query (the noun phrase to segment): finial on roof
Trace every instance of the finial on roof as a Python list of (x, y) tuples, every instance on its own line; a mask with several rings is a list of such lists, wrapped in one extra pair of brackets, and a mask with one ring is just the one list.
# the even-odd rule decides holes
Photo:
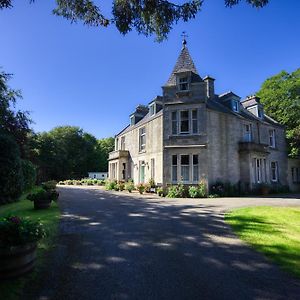
[(181, 36), (183, 37), (183, 40), (182, 43), (184, 49), (187, 43), (186, 39), (188, 36), (185, 31), (183, 31)]

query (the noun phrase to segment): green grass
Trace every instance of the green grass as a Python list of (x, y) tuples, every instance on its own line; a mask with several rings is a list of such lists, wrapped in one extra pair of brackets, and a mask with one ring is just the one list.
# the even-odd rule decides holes
[[(47, 237), (42, 240), (38, 243), (37, 256), (35, 271), (30, 274), (25, 276), (18, 279), (8, 280), (0, 283), (0, 294), (3, 299), (12, 300), (19, 299), (21, 293), (23, 288), (28, 280), (34, 279), (38, 274), (39, 270), (43, 264), (45, 260), (45, 254), (54, 246), (58, 228), (58, 223), (60, 215), (60, 211), (57, 204), (53, 201), (49, 209), (41, 210), (34, 210), (32, 201), (26, 200), (27, 194), (24, 194), (18, 202), (7, 204), (0, 207), (0, 217), (8, 215), (15, 215), (31, 219), (32, 220), (39, 220), (43, 223), (48, 234)], [(36, 187), (32, 190), (37, 190), (41, 188)]]
[(250, 208), (244, 208), (235, 210), (226, 214), (225, 219), (232, 227), (234, 232), (243, 240), (265, 255), (274, 262), (280, 265), (282, 268), (300, 278), (300, 208), (276, 207), (252, 207)]

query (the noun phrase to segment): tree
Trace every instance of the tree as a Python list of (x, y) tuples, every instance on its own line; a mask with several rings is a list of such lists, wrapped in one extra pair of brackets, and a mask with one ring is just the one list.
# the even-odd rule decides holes
[[(161, 0), (112, 0), (112, 18), (103, 15), (99, 4), (95, 4), (93, 0), (56, 0), (56, 6), (53, 11), (55, 15), (61, 16), (73, 22), (80, 21), (89, 26), (102, 26), (106, 27), (113, 23), (121, 33), (125, 35), (133, 29), (136, 29), (139, 34), (150, 35), (155, 34), (159, 41), (166, 39), (173, 25), (181, 20), (185, 22), (196, 17), (197, 14), (202, 8), (204, 0), (192, 0), (186, 1), (182, 4), (178, 4), (173, 1)], [(244, 1), (254, 7), (260, 8), (268, 4), (269, 0), (246, 0)], [(9, 8), (13, 7), (13, 0), (0, 0), (0, 9)], [(225, 0), (225, 7), (232, 7), (240, 3), (242, 0)], [(30, 3), (36, 0), (29, 0)]]
[(21, 94), (20, 91), (11, 89), (8, 84), (9, 79), (11, 79), (11, 75), (0, 71), (0, 133), (5, 134), (12, 136), (17, 143), (22, 157), (25, 155), (25, 150), (24, 150), (27, 138), (27, 135), (30, 131), (29, 124), (31, 123), (28, 112), (26, 112), (19, 110), (14, 110), (17, 100), (21, 98)]
[(259, 96), (267, 114), (273, 118), (286, 126), (286, 134), (289, 145), (290, 155), (293, 156), (300, 155), (300, 68), (291, 73), (284, 71), (268, 79), (262, 84), (261, 88), (257, 94)]
[(113, 139), (111, 138), (98, 141), (93, 135), (85, 132), (78, 127), (72, 126), (59, 126), (48, 132), (41, 133), (32, 135), (30, 139), (29, 147), (29, 156), (34, 163), (38, 166), (38, 177), (39, 181), (44, 181), (52, 179), (58, 180), (73, 179), (79, 179), (87, 176), (88, 171), (102, 171), (107, 170), (107, 164), (108, 152), (112, 151), (111, 143), (113, 143)]
[(112, 152), (114, 149), (115, 141), (114, 143), (114, 138), (110, 137), (111, 138), (106, 138), (98, 140), (98, 150), (100, 161), (99, 167), (100, 171), (108, 171), (108, 160), (109, 152)]

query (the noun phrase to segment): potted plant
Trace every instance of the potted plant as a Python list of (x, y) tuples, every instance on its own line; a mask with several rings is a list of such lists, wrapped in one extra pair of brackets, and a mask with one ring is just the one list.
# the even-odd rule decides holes
[(46, 233), (41, 223), (16, 216), (8, 216), (0, 219), (0, 279), (13, 278), (28, 272), (33, 269), (36, 256), (36, 249), (37, 241), (46, 236)]
[(130, 193), (134, 190), (134, 183), (132, 181), (128, 181), (125, 185), (125, 189)]
[(59, 193), (54, 190), (48, 189), (50, 190), (45, 190), (44, 188), (35, 193), (27, 195), (27, 199), (34, 202), (34, 208), (37, 209), (45, 209), (50, 207), (52, 201), (57, 201), (59, 194)]
[(138, 187), (136, 187), (140, 194), (143, 194), (145, 190), (145, 187), (143, 183), (140, 183), (136, 186)]

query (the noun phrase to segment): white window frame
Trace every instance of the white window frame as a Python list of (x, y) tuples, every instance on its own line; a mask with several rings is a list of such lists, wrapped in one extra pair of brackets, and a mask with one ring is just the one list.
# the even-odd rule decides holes
[(276, 146), (276, 134), (275, 129), (269, 129), (269, 147), (271, 148), (275, 148)]
[[(271, 161), (270, 164), (270, 178), (272, 182), (278, 182), (278, 162), (276, 161)], [(274, 175), (276, 176), (273, 176)]]
[[(146, 127), (143, 127), (139, 128), (139, 152), (145, 152), (146, 150)], [(143, 140), (144, 138), (144, 142)]]

